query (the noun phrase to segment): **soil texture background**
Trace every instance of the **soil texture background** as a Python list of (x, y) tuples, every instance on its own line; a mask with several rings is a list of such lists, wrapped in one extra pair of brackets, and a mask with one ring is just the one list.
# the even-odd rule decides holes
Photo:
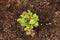
[[(0, 0), (0, 40), (60, 40), (60, 0)], [(30, 36), (28, 36), (24, 34), (24, 31), (19, 23), (18, 24), (16, 20), (18, 19), (20, 14), (22, 14), (22, 12), (27, 10), (28, 9), (32, 11), (32, 12), (37, 14), (39, 18), (39, 27), (33, 30), (37, 31), (36, 32), (36, 34), (33, 38)]]

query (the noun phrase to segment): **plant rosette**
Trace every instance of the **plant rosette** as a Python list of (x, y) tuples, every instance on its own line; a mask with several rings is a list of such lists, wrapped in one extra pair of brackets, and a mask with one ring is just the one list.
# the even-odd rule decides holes
[[(38, 21), (39, 21), (38, 17), (36, 13), (32, 14), (33, 13), (29, 10), (26, 11), (28, 12), (25, 11), (21, 14), (17, 20), (18, 23), (20, 23), (20, 25), (24, 27), (24, 30), (28, 36), (29, 35), (31, 35), (31, 33), (34, 33), (33, 28), (37, 28), (39, 24)], [(30, 34), (28, 34), (28, 33), (29, 33)]]

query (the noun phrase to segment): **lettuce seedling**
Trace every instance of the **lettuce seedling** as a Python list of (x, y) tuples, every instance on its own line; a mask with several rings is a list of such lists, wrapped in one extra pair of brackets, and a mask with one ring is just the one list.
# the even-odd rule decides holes
[(21, 26), (25, 27), (24, 28), (24, 31), (33, 30), (34, 27), (38, 27), (39, 23), (37, 22), (39, 21), (38, 17), (36, 13), (33, 14), (30, 10), (27, 10), (27, 12), (25, 11), (21, 14), (17, 20), (17, 22), (21, 24)]

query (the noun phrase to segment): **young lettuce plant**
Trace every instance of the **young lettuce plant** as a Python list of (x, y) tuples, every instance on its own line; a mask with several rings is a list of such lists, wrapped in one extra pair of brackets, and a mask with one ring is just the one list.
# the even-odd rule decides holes
[[(34, 36), (35, 34), (33, 28), (37, 28), (39, 24), (38, 22), (39, 20), (37, 15), (36, 14), (35, 12), (34, 14), (29, 10), (26, 11), (28, 12), (25, 11), (21, 14), (17, 20), (17, 22), (21, 24), (22, 27), (23, 25), (24, 30), (28, 36), (29, 35)], [(32, 32), (33, 35), (31, 35)]]

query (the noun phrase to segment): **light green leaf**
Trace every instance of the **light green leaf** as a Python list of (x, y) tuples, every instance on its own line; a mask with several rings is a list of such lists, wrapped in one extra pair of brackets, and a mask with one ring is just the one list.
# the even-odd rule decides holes
[(34, 25), (36, 27), (39, 25), (37, 21)]
[(21, 18), (20, 18), (18, 19), (17, 20), (17, 21), (21, 21)]
[(30, 24), (34, 24), (35, 22), (35, 21), (31, 19), (29, 23)]
[(33, 29), (33, 28), (32, 24), (29, 28), (32, 29)]

